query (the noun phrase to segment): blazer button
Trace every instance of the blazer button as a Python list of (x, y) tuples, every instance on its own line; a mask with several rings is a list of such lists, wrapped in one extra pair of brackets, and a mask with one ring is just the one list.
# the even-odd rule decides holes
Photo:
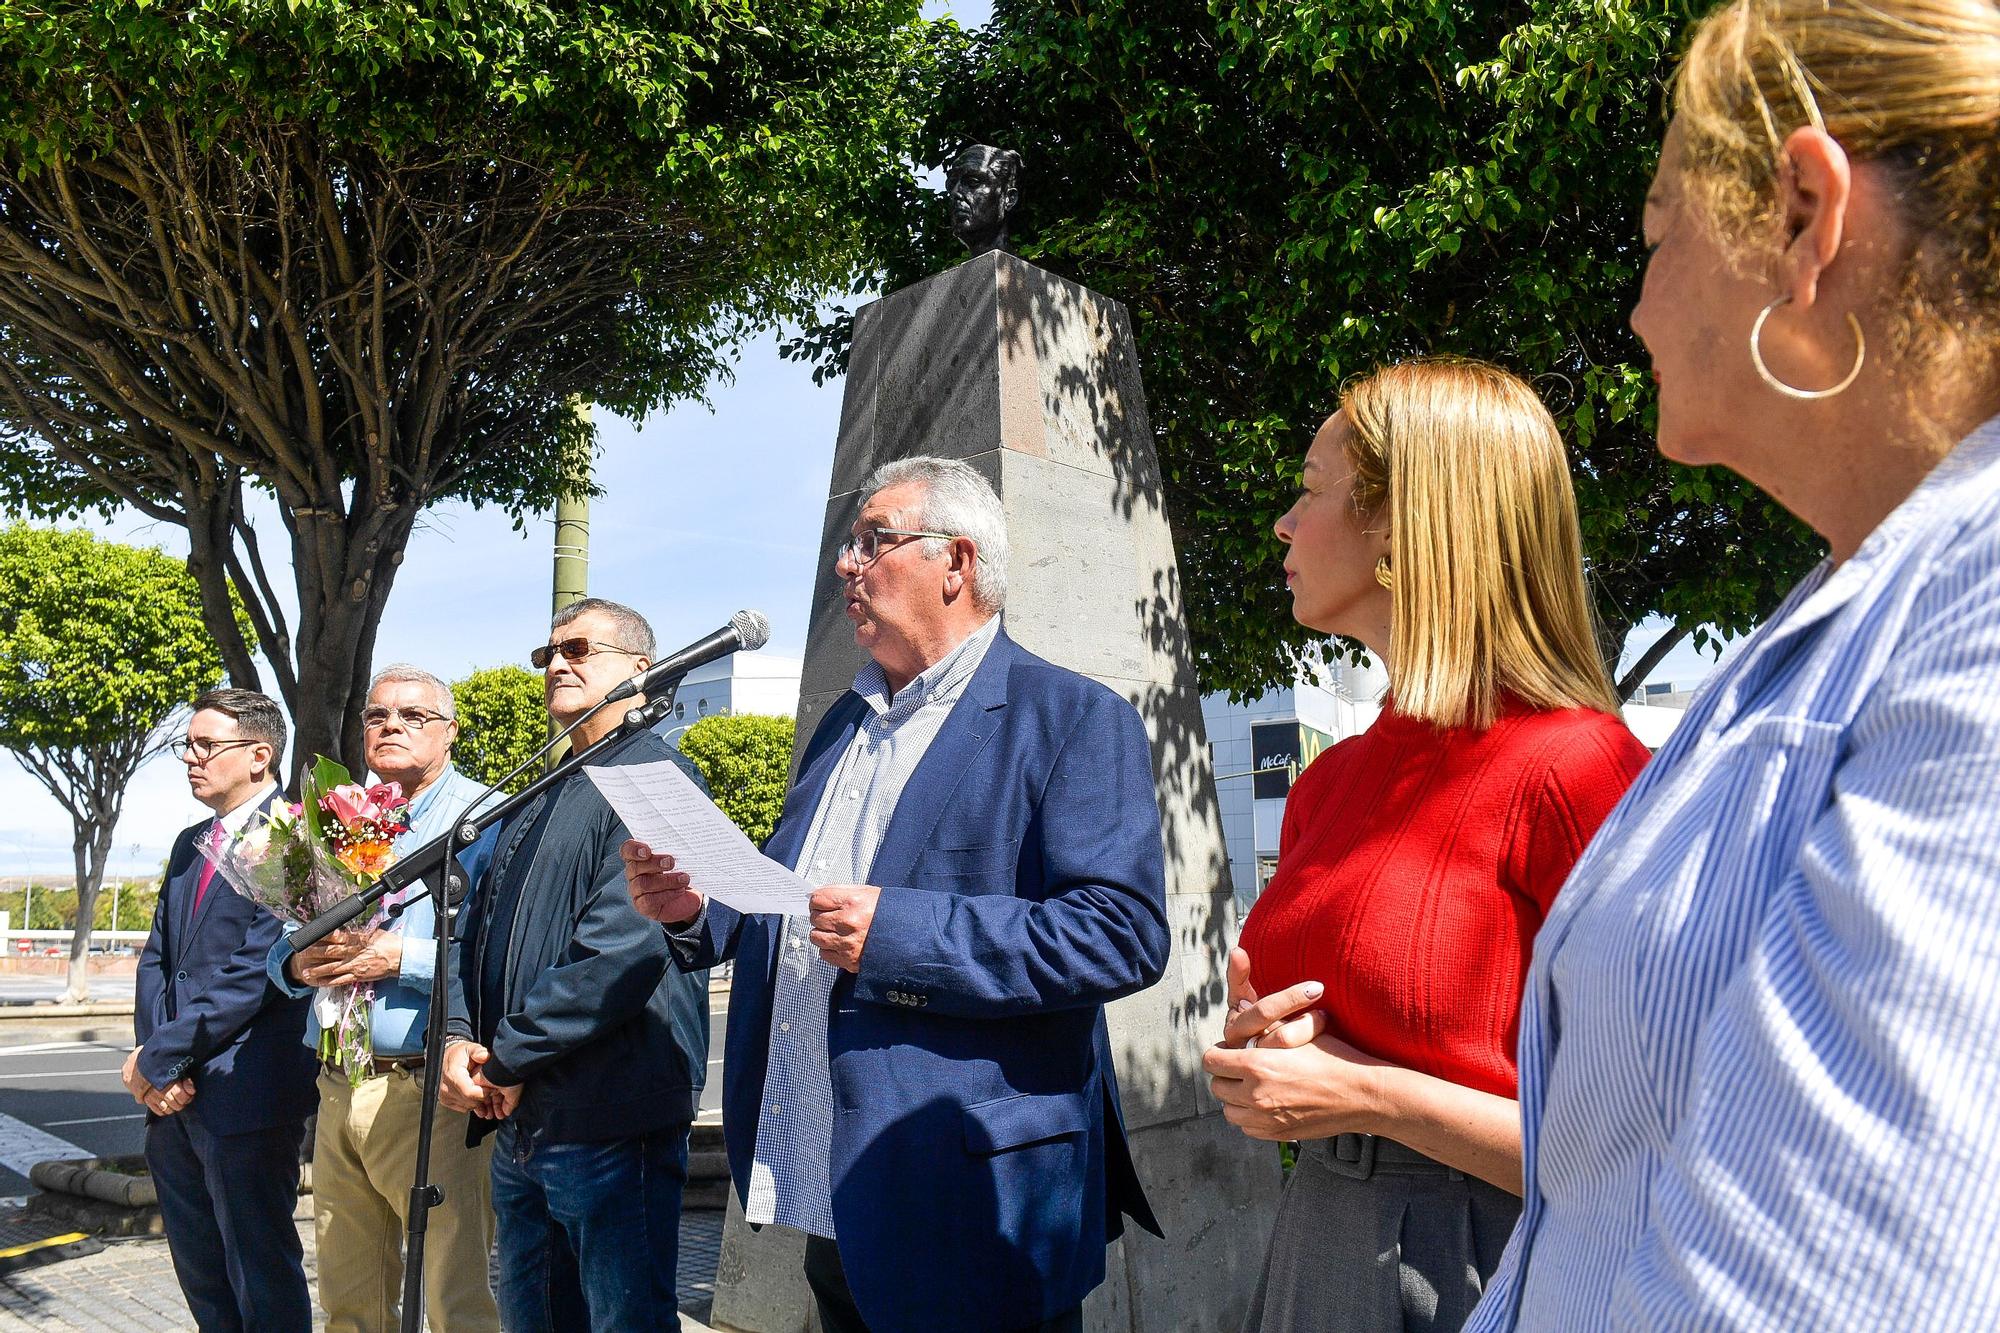
[(176, 981), (186, 981), (188, 978), (186, 971), (178, 971), (175, 976)]

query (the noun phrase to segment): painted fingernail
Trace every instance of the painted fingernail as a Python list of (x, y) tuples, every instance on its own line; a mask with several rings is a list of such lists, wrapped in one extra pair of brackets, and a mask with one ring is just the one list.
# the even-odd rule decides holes
[(1324, 988), (1322, 983), (1315, 981), (1307, 981), (1302, 988), (1308, 998), (1318, 999), (1323, 992)]

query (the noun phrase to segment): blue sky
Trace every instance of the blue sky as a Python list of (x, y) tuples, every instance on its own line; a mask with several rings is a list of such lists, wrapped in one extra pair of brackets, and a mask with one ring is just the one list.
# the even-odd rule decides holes
[[(742, 606), (762, 610), (774, 626), (769, 652), (802, 655), (818, 534), (828, 486), (843, 383), (814, 386), (808, 367), (782, 360), (770, 335), (747, 347), (731, 381), (712, 386), (709, 406), (689, 404), (639, 423), (599, 414), (601, 456), (596, 476), (606, 493), (592, 505), (590, 592), (634, 605), (651, 618), (664, 649), (704, 636)], [(410, 545), (380, 632), (378, 662), (410, 661), (449, 679), (481, 667), (525, 660), (527, 651), (545, 638), (550, 596), (550, 525), (539, 519), (518, 533), (501, 512), (447, 504), (430, 512)], [(141, 771), (128, 794), (112, 860), (113, 873), (141, 873), (155, 868), (177, 830), (207, 813), (189, 796), (179, 764), (162, 755)], [(0, 874), (69, 870), (68, 818), (36, 781), (12, 763), (0, 762)], [(183, 534), (128, 514), (91, 526), (108, 536), (185, 554)], [(1709, 665), (1683, 643), (1653, 677), (1678, 681), (1698, 678)], [(927, 5), (970, 26), (986, 20), (987, 4)], [(1642, 626), (1633, 643), (1641, 650), (1654, 632)]]

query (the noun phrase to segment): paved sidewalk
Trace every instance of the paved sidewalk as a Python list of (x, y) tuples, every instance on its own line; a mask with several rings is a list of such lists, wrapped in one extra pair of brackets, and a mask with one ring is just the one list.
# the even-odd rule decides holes
[[(38, 1333), (129, 1333), (133, 1330), (193, 1330), (193, 1324), (177, 1287), (164, 1239), (148, 1237), (107, 1241), (103, 1252), (33, 1268), (0, 1278), (0, 1330), (34, 1330)], [(684, 1333), (708, 1329), (694, 1315), (705, 1316), (711, 1304), (723, 1219), (722, 1211), (689, 1211), (683, 1214), (678, 1289)], [(295, 1218), (305, 1249), (305, 1264), (309, 1280), (317, 1274), (308, 1195)], [(324, 1330), (324, 1316), (315, 1308), (314, 1330)]]

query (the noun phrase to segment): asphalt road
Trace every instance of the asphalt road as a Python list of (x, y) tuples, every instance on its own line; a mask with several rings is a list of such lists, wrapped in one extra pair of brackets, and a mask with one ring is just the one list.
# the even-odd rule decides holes
[(0, 1196), (18, 1196), (33, 1192), (25, 1174), (34, 1161), (60, 1157), (112, 1155), (141, 1151), (144, 1114), (123, 1088), (119, 1072), (131, 1046), (130, 1038), (105, 1038), (103, 1028), (123, 1029), (123, 1022), (105, 1022), (95, 1041), (50, 1040), (46, 1034), (0, 1035)]
[[(144, 1116), (123, 1088), (119, 1071), (131, 1047), (129, 1018), (78, 1020), (92, 1024), (91, 1040), (59, 1039), (47, 1032), (8, 1033), (0, 1022), (0, 1199), (34, 1192), (25, 1175), (33, 1162), (55, 1158), (131, 1154), (143, 1150)], [(707, 1084), (700, 1105), (703, 1120), (719, 1118), (724, 997), (717, 996), (710, 1022), (711, 1049)], [(101, 998), (111, 998), (111, 988), (94, 985)]]

